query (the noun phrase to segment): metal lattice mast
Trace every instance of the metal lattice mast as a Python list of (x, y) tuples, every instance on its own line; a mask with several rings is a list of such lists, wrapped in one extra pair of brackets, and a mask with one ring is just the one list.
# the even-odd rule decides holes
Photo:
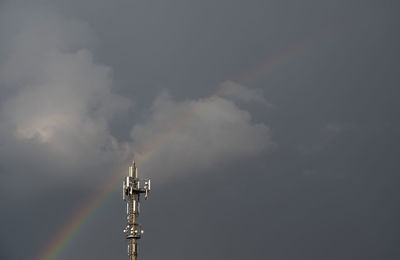
[[(123, 200), (127, 202), (127, 225), (124, 231), (125, 235), (128, 240), (128, 252), (129, 260), (136, 260), (138, 252), (137, 247), (137, 240), (140, 239), (143, 232), (140, 225), (136, 222), (137, 218), (140, 213), (140, 194), (144, 192), (146, 201), (151, 188), (151, 179), (146, 179), (142, 180), (138, 178), (138, 172), (134, 161), (129, 168), (129, 173), (123, 182)], [(143, 188), (141, 188), (141, 184), (143, 184)]]

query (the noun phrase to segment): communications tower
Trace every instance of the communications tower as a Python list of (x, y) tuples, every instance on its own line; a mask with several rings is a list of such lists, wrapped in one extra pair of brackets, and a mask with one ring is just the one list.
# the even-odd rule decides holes
[(129, 172), (128, 176), (124, 178), (123, 185), (123, 200), (127, 202), (127, 225), (124, 232), (128, 241), (128, 252), (129, 260), (136, 260), (138, 253), (137, 244), (137, 240), (140, 239), (143, 232), (141, 225), (136, 222), (137, 218), (140, 213), (140, 194), (144, 194), (146, 201), (151, 188), (151, 179), (138, 179), (138, 172), (134, 160), (132, 164), (129, 168)]

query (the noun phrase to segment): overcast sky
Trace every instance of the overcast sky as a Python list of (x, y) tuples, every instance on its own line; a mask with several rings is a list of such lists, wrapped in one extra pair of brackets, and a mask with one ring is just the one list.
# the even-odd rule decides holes
[[(200, 1), (166, 0), (2, 0), (0, 7), (0, 259), (34, 259), (53, 241), (54, 237), (111, 175), (125, 175), (133, 156), (138, 160), (139, 175), (153, 180), (151, 199), (142, 204), (142, 213), (139, 218), (145, 233), (139, 244), (139, 259), (216, 259), (333, 260), (400, 259), (399, 149), (400, 145), (399, 96), (400, 21), (398, 1), (324, 0), (204, 0)], [(127, 259), (125, 238), (122, 231), (126, 224), (125, 207), (118, 186), (88, 218), (54, 259)]]

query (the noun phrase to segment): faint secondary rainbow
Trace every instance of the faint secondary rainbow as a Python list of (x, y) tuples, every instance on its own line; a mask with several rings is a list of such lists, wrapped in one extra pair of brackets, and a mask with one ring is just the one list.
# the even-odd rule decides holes
[(276, 66), (282, 63), (295, 55), (299, 53), (307, 47), (314, 43), (325, 34), (318, 34), (311, 37), (302, 39), (294, 42), (284, 48), (280, 49), (273, 53), (269, 53), (262, 58), (257, 64), (251, 67), (246, 70), (244, 70), (232, 78), (232, 81), (242, 84), (248, 83), (252, 80), (257, 78), (258, 76), (262, 75), (266, 72), (271, 68)]
[[(63, 251), (69, 243), (95, 212), (113, 192), (120, 187), (120, 183), (124, 175), (122, 170), (118, 169), (107, 179), (96, 192), (77, 208), (73, 212), (62, 226), (49, 240), (36, 257), (37, 260), (45, 260), (56, 259)], [(244, 84), (264, 73), (271, 68), (287, 60), (307, 47), (316, 40), (314, 39), (306, 39), (308, 40), (299, 41), (263, 59), (255, 66), (240, 73), (231, 80), (241, 84)], [(166, 128), (151, 138), (149, 142), (144, 145), (136, 157), (138, 164), (144, 163), (148, 160), (163, 146), (168, 143), (192, 117), (190, 110), (179, 117)], [(223, 95), (224, 89), (218, 88), (211, 97)]]

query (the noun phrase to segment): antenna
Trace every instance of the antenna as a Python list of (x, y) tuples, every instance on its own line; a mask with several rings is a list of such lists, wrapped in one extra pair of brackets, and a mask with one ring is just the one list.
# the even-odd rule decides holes
[(129, 171), (128, 175), (123, 182), (123, 200), (127, 202), (127, 225), (124, 231), (125, 235), (128, 240), (128, 252), (129, 260), (136, 260), (138, 252), (137, 247), (137, 240), (141, 238), (141, 235), (145, 232), (141, 229), (141, 225), (136, 222), (138, 216), (140, 212), (140, 194), (145, 193), (145, 198), (147, 201), (151, 186), (151, 179), (138, 179), (138, 172), (134, 160), (132, 164), (133, 165), (129, 166)]

